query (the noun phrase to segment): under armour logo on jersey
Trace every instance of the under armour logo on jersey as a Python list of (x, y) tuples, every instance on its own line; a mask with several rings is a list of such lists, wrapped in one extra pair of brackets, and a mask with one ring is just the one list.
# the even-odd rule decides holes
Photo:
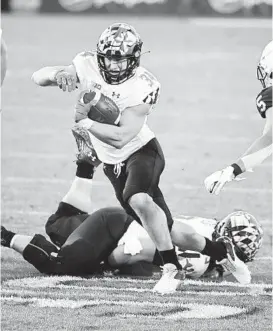
[(112, 92), (112, 97), (114, 97), (119, 98), (120, 96), (119, 92), (117, 95), (116, 92)]

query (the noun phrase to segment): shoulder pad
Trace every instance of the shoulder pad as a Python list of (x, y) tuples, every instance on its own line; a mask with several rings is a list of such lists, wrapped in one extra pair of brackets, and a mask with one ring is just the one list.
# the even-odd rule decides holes
[(265, 118), (267, 109), (268, 109), (272, 107), (272, 86), (269, 87), (264, 89), (258, 94), (258, 95), (256, 99), (256, 105), (259, 112), (262, 118)]

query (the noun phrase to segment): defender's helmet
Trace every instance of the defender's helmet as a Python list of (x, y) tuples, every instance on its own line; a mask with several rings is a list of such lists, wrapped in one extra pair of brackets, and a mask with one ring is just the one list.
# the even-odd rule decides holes
[[(97, 56), (98, 64), (102, 77), (107, 83), (113, 85), (122, 83), (132, 77), (140, 63), (140, 58), (142, 46), (143, 43), (135, 29), (131, 26), (125, 23), (115, 23), (107, 28), (100, 36), (97, 46)], [(113, 71), (109, 66), (112, 61), (116, 66)]]
[(235, 249), (236, 255), (244, 262), (248, 262), (252, 260), (261, 246), (262, 242), (263, 235), (263, 231), (260, 225), (254, 216), (246, 212), (242, 211), (237, 211), (230, 214), (221, 221), (217, 223), (214, 231), (213, 238), (217, 238), (221, 236), (226, 236), (232, 239)]
[(266, 46), (263, 51), (259, 62), (257, 68), (257, 77), (260, 81), (264, 89), (265, 88), (271, 86), (272, 86), (273, 72), (273, 40), (266, 45)]

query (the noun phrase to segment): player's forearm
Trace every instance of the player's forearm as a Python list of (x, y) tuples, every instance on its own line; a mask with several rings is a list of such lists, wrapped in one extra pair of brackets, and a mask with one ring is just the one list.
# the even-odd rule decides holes
[(32, 78), (32, 79), (37, 85), (42, 86), (55, 86), (56, 84), (56, 75), (60, 70), (60, 68), (50, 67), (45, 67), (33, 73)]
[(95, 137), (103, 142), (112, 146), (119, 149), (123, 147), (122, 143), (123, 141), (123, 131), (122, 129), (118, 127), (113, 125), (103, 124), (96, 122), (94, 122), (90, 128), (89, 129), (89, 130)]
[(129, 128), (125, 126), (120, 127), (112, 125), (104, 124), (93, 121), (88, 118), (80, 121), (79, 125), (90, 131), (97, 139), (118, 149), (122, 148), (136, 136), (139, 131), (139, 128)]
[(270, 130), (256, 140), (248, 149), (241, 158), (239, 158), (236, 162), (236, 163), (242, 171), (243, 172), (247, 171), (259, 165), (265, 160), (272, 154), (272, 129), (270, 129)]

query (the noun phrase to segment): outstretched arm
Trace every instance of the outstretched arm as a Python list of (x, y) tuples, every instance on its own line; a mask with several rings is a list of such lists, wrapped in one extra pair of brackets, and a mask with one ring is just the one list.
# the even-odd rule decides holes
[(37, 85), (45, 87), (46, 86), (58, 86), (64, 91), (68, 90), (70, 92), (76, 89), (76, 85), (79, 81), (76, 70), (75, 66), (73, 64), (66, 66), (60, 66), (44, 67), (37, 71), (32, 74), (32, 79)]
[(205, 179), (205, 186), (208, 192), (213, 194), (218, 195), (226, 183), (230, 182), (236, 178), (236, 177), (244, 172), (248, 171), (255, 167), (259, 165), (265, 160), (272, 154), (272, 107), (267, 110), (266, 115), (266, 123), (264, 128), (263, 133), (259, 138), (257, 138), (247, 150), (236, 162), (224, 169), (216, 172), (212, 174)]
[(272, 154), (272, 108), (267, 110), (266, 123), (262, 135), (256, 139), (243, 155), (237, 160), (235, 164), (239, 166), (238, 171), (242, 173), (251, 169), (262, 163), (266, 159)]

